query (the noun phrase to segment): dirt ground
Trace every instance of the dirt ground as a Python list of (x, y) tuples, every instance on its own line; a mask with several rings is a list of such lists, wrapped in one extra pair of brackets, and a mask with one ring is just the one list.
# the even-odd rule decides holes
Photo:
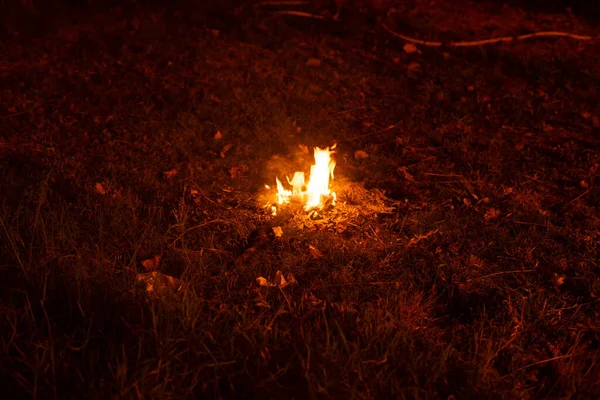
[[(352, 3), (340, 10), (330, 2), (286, 6), (233, 2), (198, 6), (158, 3), (58, 12), (4, 25), (0, 40), (0, 386), (8, 398), (95, 398), (452, 399), (591, 399), (600, 397), (600, 195), (598, 189), (600, 161), (600, 28), (588, 14), (558, 8), (542, 9), (489, 2), (413, 0), (382, 9)], [(273, 216), (275, 179), (310, 169), (313, 148), (335, 145), (336, 168), (332, 188), (337, 194), (337, 204), (312, 213), (295, 204), (280, 206)], [(540, 37), (456, 48), (452, 43), (526, 34), (554, 30), (593, 38)], [(389, 32), (444, 44), (436, 48), (407, 42)], [(309, 15), (288, 15), (281, 10), (305, 12)]]

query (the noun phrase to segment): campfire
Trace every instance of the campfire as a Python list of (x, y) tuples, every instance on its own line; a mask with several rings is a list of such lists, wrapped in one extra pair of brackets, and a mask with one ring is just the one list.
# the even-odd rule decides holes
[[(330, 182), (334, 176), (335, 161), (331, 159), (331, 155), (336, 147), (336, 143), (333, 146), (322, 149), (318, 147), (314, 147), (314, 158), (315, 162), (310, 168), (310, 175), (307, 183), (304, 172), (300, 171), (295, 172), (292, 178), (286, 177), (288, 189), (276, 176), (277, 197), (279, 205), (287, 204), (291, 202), (300, 203), (304, 205), (304, 210), (309, 211), (313, 209), (323, 209), (329, 205), (335, 205), (336, 198), (336, 194), (330, 190)], [(272, 210), (274, 216), (277, 211), (277, 207), (273, 206)], [(268, 185), (265, 186), (270, 189)]]

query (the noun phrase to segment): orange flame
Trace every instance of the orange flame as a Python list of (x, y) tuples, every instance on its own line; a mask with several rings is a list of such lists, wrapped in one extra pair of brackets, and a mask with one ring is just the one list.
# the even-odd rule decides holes
[(310, 167), (310, 178), (306, 185), (304, 172), (296, 171), (290, 181), (289, 177), (287, 180), (292, 189), (286, 189), (278, 178), (276, 177), (278, 204), (286, 204), (293, 200), (302, 202), (306, 211), (315, 208), (322, 208), (329, 199), (335, 204), (336, 196), (329, 188), (330, 182), (334, 177), (335, 161), (331, 159), (332, 150), (337, 146), (335, 145), (322, 149), (318, 147), (314, 147), (314, 154), (315, 164)]

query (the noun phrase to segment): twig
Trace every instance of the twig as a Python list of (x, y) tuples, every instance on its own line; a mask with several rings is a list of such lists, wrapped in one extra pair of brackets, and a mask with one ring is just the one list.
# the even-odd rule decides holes
[(171, 243), (171, 247), (172, 246), (178, 241), (183, 238), (186, 234), (193, 230), (212, 224), (222, 222), (220, 223), (234, 224), (235, 222), (220, 219), (216, 219), (211, 221), (210, 221), (191, 227), (186, 230)]
[(515, 36), (509, 36), (473, 41), (463, 41), (446, 43), (434, 41), (428, 41), (412, 38), (398, 33), (394, 31), (381, 21), (379, 23), (385, 31), (398, 38), (408, 42), (425, 46), (432, 47), (448, 46), (449, 47), (466, 47), (479, 46), (487, 44), (492, 44), (502, 42), (508, 42), (538, 37), (564, 37), (577, 40), (585, 41), (592, 40), (593, 36), (586, 36), (557, 31), (545, 31)]
[(567, 203), (566, 203), (567, 205), (572, 203), (581, 198), (590, 192), (590, 191), (595, 188), (593, 187), (587, 190), (580, 195), (575, 198)]
[(0, 119), (11, 118), (17, 116), (22, 115), (26, 113), (25, 111), (21, 112), (18, 112), (10, 114), (5, 115), (1, 115), (0, 118)]
[(276, 1), (266, 1), (254, 4), (253, 7), (258, 8), (256, 7), (275, 6), (282, 6), (301, 5), (306, 5), (310, 3), (308, 1), (294, 0), (283, 0), (279, 1), (275, 0)]
[(566, 354), (564, 355), (558, 356), (543, 360), (538, 361), (524, 366), (517, 369), (508, 374), (507, 374), (500, 378), (501, 379), (502, 379), (515, 373), (533, 366), (561, 359), (569, 358), (573, 356), (573, 354)]
[(495, 273), (494, 273), (476, 278), (466, 280), (465, 283), (467, 282), (479, 280), (494, 276), (505, 274), (518, 273), (523, 273), (536, 272), (535, 268), (530, 270), (523, 270), (503, 271)]
[(316, 19), (325, 20), (325, 16), (317, 15), (305, 12), (297, 11), (279, 10), (281, 11), (277, 11), (273, 14), (280, 15), (290, 15), (303, 17)]
[(396, 124), (389, 126), (385, 128), (380, 129), (376, 131), (360, 135), (348, 139), (342, 140), (337, 141), (339, 142), (348, 142), (364, 138), (373, 135), (387, 131), (396, 128)]

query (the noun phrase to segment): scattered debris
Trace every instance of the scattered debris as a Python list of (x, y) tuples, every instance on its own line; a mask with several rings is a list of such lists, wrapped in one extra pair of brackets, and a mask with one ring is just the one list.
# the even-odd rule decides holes
[(215, 141), (216, 140), (218, 140), (222, 139), (222, 135), (221, 131), (217, 131), (214, 136)]
[(309, 251), (312, 258), (320, 258), (323, 256), (322, 252), (315, 247), (311, 245), (309, 245)]
[(345, 220), (341, 220), (337, 221), (336, 226), (336, 230), (337, 228), (338, 232), (342, 232), (346, 231), (349, 225), (349, 224), (348, 220), (344, 219)]
[(102, 195), (106, 195), (108, 191), (102, 183), (97, 182), (95, 185), (95, 189), (98, 194)]
[(415, 180), (413, 175), (408, 172), (406, 167), (399, 167), (397, 170), (397, 172), (401, 175), (407, 180), (411, 182), (414, 182)]
[(417, 62), (411, 62), (405, 67), (411, 72), (416, 72), (420, 70), (420, 64)]
[(228, 151), (232, 148), (232, 144), (226, 144), (222, 149), (220, 153), (220, 157), (223, 158), (225, 157)]
[(369, 157), (368, 153), (362, 150), (357, 150), (359, 151), (355, 151), (354, 156), (354, 157), (356, 160), (360, 160), (365, 159)]
[(311, 67), (319, 67), (321, 64), (321, 60), (314, 58), (309, 58), (306, 63), (306, 66)]
[(163, 172), (163, 176), (167, 179), (168, 179), (172, 178), (178, 174), (178, 170), (176, 169), (171, 169), (171, 170)]
[(145, 284), (146, 291), (151, 294), (156, 294), (163, 293), (172, 294), (180, 292), (184, 286), (184, 282), (180, 280), (153, 270), (152, 272), (138, 274), (136, 279), (140, 282)]
[(282, 272), (278, 270), (273, 281), (274, 282), (270, 282), (265, 278), (261, 276), (255, 279), (260, 286), (265, 287), (274, 287), (283, 288), (289, 285), (294, 284), (298, 284), (293, 274), (289, 273), (287, 279), (284, 276)]
[(275, 237), (279, 238), (283, 236), (283, 231), (281, 227), (279, 226), (275, 226), (277, 227), (273, 227), (272, 229), (275, 236)]
[(438, 233), (440, 229), (436, 229), (431, 231), (430, 231), (422, 235), (416, 235), (412, 238), (410, 240), (406, 247), (408, 247), (416, 244), (423, 240), (424, 240)]
[(496, 219), (501, 213), (501, 211), (497, 209), (493, 208), (489, 208), (485, 213), (484, 218), (487, 222), (489, 220)]
[(414, 53), (418, 51), (417, 47), (413, 44), (412, 43), (408, 43), (403, 46), (403, 49), (406, 53), (410, 54)]
[(158, 269), (160, 262), (160, 257), (159, 255), (155, 255), (152, 259), (143, 260), (141, 263), (144, 269), (149, 272), (151, 271), (155, 271)]

